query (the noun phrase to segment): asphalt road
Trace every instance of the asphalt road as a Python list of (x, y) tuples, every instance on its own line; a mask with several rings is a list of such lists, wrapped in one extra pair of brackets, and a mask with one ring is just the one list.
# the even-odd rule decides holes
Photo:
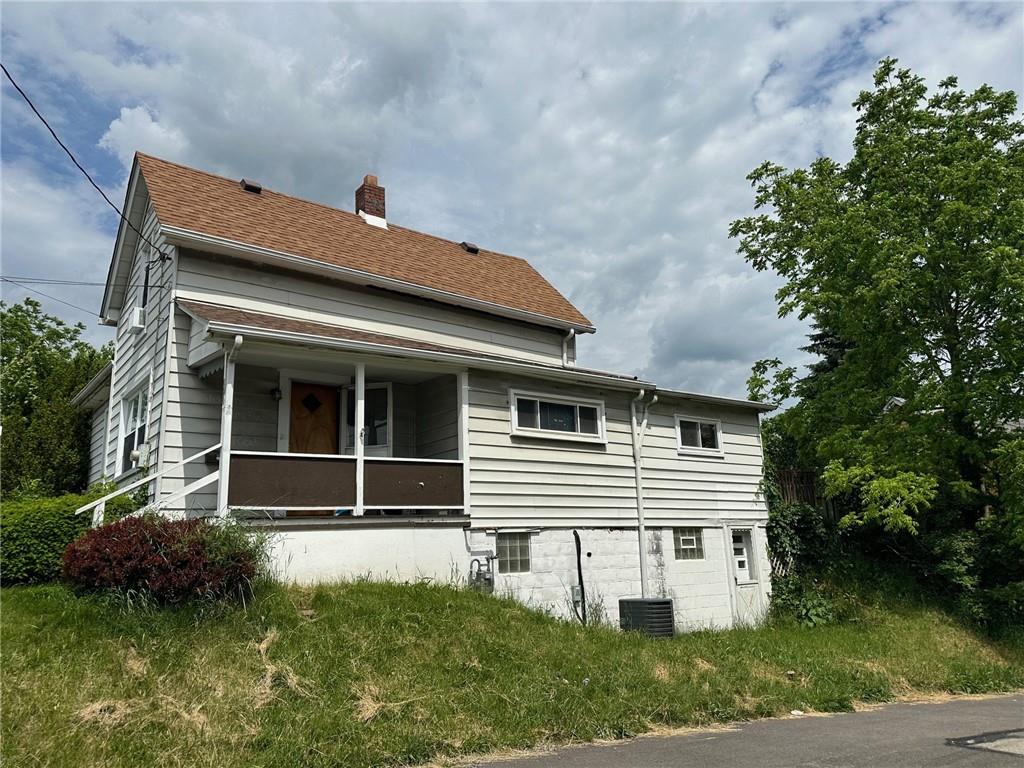
[(1024, 693), (996, 698), (960, 699), (939, 703), (895, 704), (868, 711), (828, 716), (810, 716), (741, 723), (727, 730), (691, 732), (677, 735), (644, 737), (626, 742), (569, 748), (548, 754), (490, 764), (506, 768), (670, 768), (758, 766), (762, 768), (919, 768), (1024, 766)]

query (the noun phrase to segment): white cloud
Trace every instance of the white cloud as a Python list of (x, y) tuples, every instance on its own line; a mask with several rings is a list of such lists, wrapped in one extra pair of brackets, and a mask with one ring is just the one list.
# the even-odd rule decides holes
[(142, 106), (131, 108), (123, 107), (118, 118), (111, 122), (109, 127), (100, 139), (99, 145), (117, 155), (125, 169), (130, 169), (136, 150), (161, 157), (177, 157), (185, 154), (188, 142), (183, 132), (175, 127), (161, 124), (149, 108)]
[(5, 59), (16, 66), (31, 66), (70, 86), (63, 94), (45, 91), (47, 108), (93, 109), (99, 129), (93, 137), (125, 163), (136, 148), (230, 176), (252, 175), (273, 188), (351, 209), (353, 190), (365, 172), (376, 172), (388, 189), (388, 217), (408, 226), (527, 257), (595, 321), (600, 333), (580, 341), (583, 364), (650, 375), (665, 385), (740, 394), (752, 360), (770, 355), (797, 360), (801, 324), (776, 319), (774, 276), (753, 274), (726, 236), (729, 221), (750, 211), (752, 196), (744, 175), (766, 158), (788, 165), (806, 164), (820, 152), (848, 157), (855, 116), (849, 105), (883, 55), (897, 55), (931, 81), (955, 71), (966, 88), (985, 82), (1023, 91), (1020, 6), (831, 4), (466, 5), (91, 5), (87, 7), (12, 4), (5, 8)]
[[(0, 186), (2, 205), (0, 224), (3, 275), (14, 278), (32, 277), (103, 282), (112, 250), (113, 233), (111, 223), (117, 217), (111, 210), (107, 216), (96, 203), (96, 192), (83, 181), (65, 178), (58, 182), (44, 179), (38, 168), (27, 162), (5, 163)], [(103, 287), (31, 284), (32, 291), (4, 281), (3, 300), (14, 304), (29, 295), (43, 302), (46, 311), (86, 326), (86, 337), (94, 343), (102, 343), (108, 340), (109, 332), (96, 324)], [(38, 290), (81, 308), (75, 309), (39, 295)]]

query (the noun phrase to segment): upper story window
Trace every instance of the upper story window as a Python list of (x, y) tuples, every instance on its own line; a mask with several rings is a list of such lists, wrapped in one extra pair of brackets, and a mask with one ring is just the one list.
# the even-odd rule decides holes
[(512, 433), (516, 435), (578, 440), (602, 443), (605, 439), (605, 424), (604, 405), (603, 401), (551, 396), (513, 390), (510, 394)]
[(121, 426), (121, 435), (120, 472), (125, 472), (140, 465), (139, 456), (136, 452), (143, 444), (146, 438), (146, 424), (148, 416), (148, 385), (144, 385), (122, 401)]
[(722, 455), (724, 451), (722, 443), (721, 424), (718, 420), (705, 419), (676, 415), (678, 450), (683, 453), (695, 453), (715, 455)]

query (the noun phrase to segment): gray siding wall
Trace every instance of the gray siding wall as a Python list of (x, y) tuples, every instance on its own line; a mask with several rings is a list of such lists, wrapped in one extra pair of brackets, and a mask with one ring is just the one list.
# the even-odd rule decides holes
[[(471, 507), (474, 527), (610, 526), (636, 524), (635, 485), (629, 427), (629, 394), (621, 392), (568, 386), (532, 379), (473, 371), (470, 376), (470, 451)], [(511, 435), (509, 389), (513, 387), (553, 394), (605, 400), (607, 445), (517, 437)]]
[[(631, 393), (558, 385), (539, 380), (472, 371), (470, 378), (470, 457), (471, 499), (473, 527), (517, 527), (637, 525), (636, 486), (632, 455), (629, 406)], [(762, 466), (757, 414), (751, 411), (681, 402), (656, 404), (651, 411), (642, 457), (645, 516), (650, 525), (684, 525), (725, 520), (763, 520), (768, 515), (759, 491)], [(607, 445), (511, 436), (509, 388), (520, 388), (549, 394), (603, 400), (605, 407)], [(673, 413), (677, 412), (722, 420), (724, 457), (693, 457), (677, 452)]]
[(151, 265), (145, 329), (137, 334), (129, 331), (131, 308), (140, 304), (146, 262), (155, 257), (148, 245), (140, 239), (131, 269), (125, 305), (116, 329), (114, 366), (112, 373), (109, 405), (106, 415), (110, 428), (101, 475), (116, 479), (121, 442), (121, 417), (123, 400), (141, 387), (148, 388), (147, 443), (150, 451), (149, 464), (154, 470), (159, 463), (163, 449), (159, 432), (163, 407), (165, 364), (174, 273), (174, 248), (165, 245), (159, 234), (157, 218), (149, 204), (142, 229), (147, 238), (173, 257), (169, 262), (155, 262)]
[[(645, 494), (645, 516), (652, 524), (692, 519), (762, 519), (767, 517), (767, 510), (759, 489), (762, 476), (762, 459), (758, 415), (752, 410), (710, 405), (680, 400), (676, 402), (658, 402), (651, 410), (648, 430), (644, 443), (642, 480)], [(696, 456), (678, 452), (675, 413), (720, 421), (724, 454), (720, 456)]]
[[(219, 442), (222, 393), (222, 376), (218, 373), (202, 379), (187, 364), (187, 357), (191, 318), (177, 309), (174, 314), (174, 326), (168, 374), (168, 397), (164, 457), (166, 463), (173, 464)], [(162, 495), (169, 495), (210, 472), (214, 467), (201, 458), (167, 474), (162, 484)], [(196, 515), (216, 512), (216, 484), (212, 484), (169, 507), (170, 512), (187, 512)]]
[(278, 402), (271, 397), (271, 391), (279, 386), (280, 374), (276, 368), (237, 364), (235, 374), (235, 396), (232, 420), (232, 450), (264, 451), (271, 452), (277, 451), (278, 415)]
[(104, 442), (106, 435), (109, 403), (105, 403), (92, 411), (90, 423), (90, 462), (88, 480), (90, 485), (104, 479), (104, 469), (105, 449)]
[(261, 268), (255, 264), (183, 250), (180, 260), (177, 289), (179, 297), (287, 316), (296, 319), (344, 325), (348, 327), (478, 351), (549, 363), (561, 363), (562, 336), (560, 332), (448, 307), (437, 303), (346, 286), (342, 283), (311, 278), (298, 273), (292, 275)]
[(416, 388), (416, 456), (420, 458), (445, 459), (458, 459), (458, 398), (456, 377), (451, 375), (443, 375), (418, 384)]

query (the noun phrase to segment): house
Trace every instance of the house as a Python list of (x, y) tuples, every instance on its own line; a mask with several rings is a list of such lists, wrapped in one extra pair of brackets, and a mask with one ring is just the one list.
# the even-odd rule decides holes
[(724, 626), (758, 617), (769, 591), (759, 420), (764, 404), (660, 388), (649, 381), (577, 366), (577, 343), (596, 330), (586, 317), (524, 260), (402, 228), (386, 218), (385, 189), (370, 175), (355, 191), (355, 214), (274, 192), (251, 180), (231, 180), (138, 153), (131, 175), (102, 302), (100, 321), (116, 328), (115, 360), (75, 398), (92, 413), (91, 479), (109, 478), (124, 490), (147, 487), (153, 508), (170, 515), (232, 515), (269, 532), (274, 565), (282, 577), (305, 582), (366, 574), (399, 579), (464, 579), (494, 564), (494, 590), (571, 616), (581, 573), (590, 609), (615, 622), (619, 597), (673, 596), (677, 627)]

